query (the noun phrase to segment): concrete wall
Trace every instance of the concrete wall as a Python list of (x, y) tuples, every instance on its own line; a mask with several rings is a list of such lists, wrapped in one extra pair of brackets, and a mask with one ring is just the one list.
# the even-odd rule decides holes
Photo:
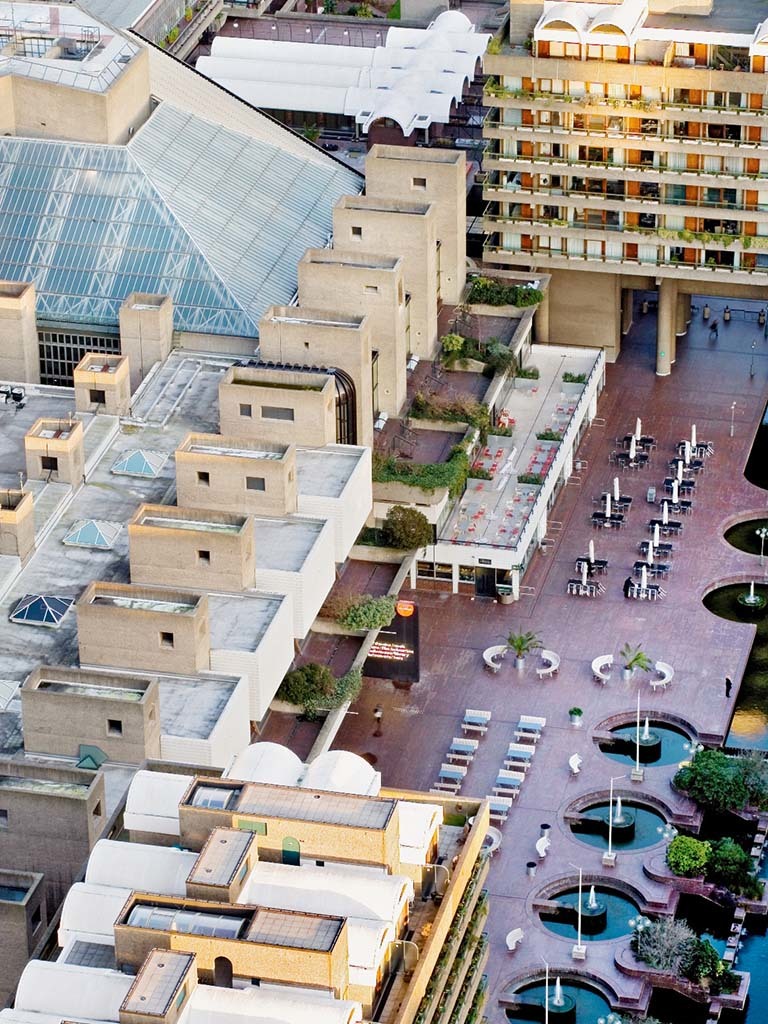
[(549, 337), (552, 344), (584, 346), (595, 348), (604, 347), (607, 361), (615, 361), (619, 354), (621, 341), (621, 280), (618, 275), (566, 270), (551, 270), (552, 278), (549, 288)]
[(424, 358), (432, 357), (437, 347), (438, 279), (437, 274), (437, 210), (429, 204), (390, 201), (363, 196), (342, 198), (333, 210), (334, 244), (343, 249), (358, 253), (376, 252), (402, 257), (406, 292), (410, 295), (410, 351)]
[[(0, 282), (0, 380), (29, 383), (40, 383), (39, 354), (36, 323), (36, 295), (34, 285), (11, 282)], [(2, 84), (6, 90), (13, 79), (4, 77)], [(3, 91), (0, 87), (0, 110), (3, 110)]]
[(330, 520), (333, 528), (335, 561), (340, 564), (345, 561), (372, 509), (371, 454), (367, 448), (339, 497), (320, 495), (300, 494), (298, 500), (298, 511), (306, 515)]
[[(162, 734), (160, 744), (160, 756), (162, 760), (182, 764), (223, 768), (250, 742), (251, 734), (249, 708), (249, 692), (247, 680), (241, 679), (209, 735), (205, 738)], [(195, 699), (192, 692), (190, 698)]]
[(0, 899), (0, 1005), (5, 1005), (12, 993), (31, 953), (47, 927), (48, 917), (44, 896), (43, 875), (36, 873), (0, 869), (0, 885), (27, 889), (27, 895), (20, 901)]
[(165, 360), (170, 352), (173, 339), (173, 301), (169, 296), (132, 293), (121, 304), (119, 314), (120, 348), (122, 354), (129, 357), (131, 390), (135, 390), (154, 364)]
[(76, 410), (81, 411), (103, 411), (111, 415), (121, 416), (129, 414), (131, 393), (129, 361), (127, 357), (117, 356), (107, 356), (96, 353), (87, 353), (73, 371)]
[(0, 492), (0, 554), (18, 557), (24, 563), (35, 548), (34, 498), (31, 493), (10, 489)]
[(82, 422), (78, 420), (57, 420), (40, 418), (36, 421), (24, 438), (27, 478), (66, 483), (76, 486), (83, 482), (84, 472), (84, 434)]
[[(226, 373), (219, 387), (219, 405), (220, 427), (222, 434), (245, 437), (283, 444), (291, 443), (317, 445), (332, 443), (336, 441), (335, 382), (331, 375), (309, 374), (289, 371), (234, 367)], [(288, 409), (292, 418), (286, 418)]]
[(440, 244), (440, 269), (441, 297), (443, 302), (454, 304), (460, 302), (466, 282), (466, 205), (467, 172), (466, 157), (464, 151), (374, 145), (366, 156), (366, 196), (382, 198), (396, 197), (417, 202), (427, 202), (435, 206), (436, 236)]
[(409, 342), (403, 266), (402, 259), (352, 253), (344, 249), (311, 249), (305, 253), (298, 265), (299, 299), (301, 304), (319, 309), (335, 310), (348, 314), (363, 313), (369, 321), (373, 348), (378, 354), (379, 388), (379, 411), (395, 416), (399, 414), (406, 400), (406, 367)]

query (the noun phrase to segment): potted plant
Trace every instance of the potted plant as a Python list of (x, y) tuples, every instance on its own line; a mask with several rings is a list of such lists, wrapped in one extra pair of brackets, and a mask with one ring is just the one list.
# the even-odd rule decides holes
[(640, 645), (633, 646), (627, 642), (621, 649), (620, 654), (624, 662), (623, 671), (623, 677), (625, 681), (630, 681), (635, 671), (638, 670), (649, 672), (653, 666), (651, 659), (642, 649)]
[(574, 706), (569, 709), (569, 715), (571, 724), (576, 728), (580, 728), (582, 724), (583, 709), (577, 706)]
[(522, 633), (510, 633), (507, 638), (507, 645), (515, 654), (515, 665), (521, 672), (525, 664), (525, 656), (529, 653), (542, 647), (542, 645), (536, 633), (530, 631)]

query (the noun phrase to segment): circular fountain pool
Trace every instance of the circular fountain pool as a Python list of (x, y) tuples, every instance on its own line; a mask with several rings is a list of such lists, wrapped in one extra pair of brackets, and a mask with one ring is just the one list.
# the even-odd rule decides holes
[[(640, 764), (647, 766), (661, 766), (675, 764), (689, 757), (691, 752), (685, 746), (691, 741), (683, 730), (664, 722), (652, 720), (647, 723), (641, 723), (640, 734)], [(617, 726), (611, 730), (614, 741), (601, 741), (598, 745), (601, 752), (611, 759), (625, 764), (632, 765), (636, 764), (637, 752), (636, 748), (637, 736), (636, 724)]]
[[(641, 849), (652, 845), (661, 840), (660, 831), (667, 823), (660, 812), (649, 806), (630, 800), (621, 800), (615, 799), (613, 807), (613, 823), (612, 846), (618, 850), (628, 850)], [(608, 800), (588, 806), (580, 812), (577, 820), (569, 822), (571, 830), (579, 841), (596, 848), (607, 849), (608, 841), (608, 819), (609, 807)]]
[[(557, 978), (550, 978), (549, 991), (549, 1019), (552, 1024), (595, 1024), (599, 1016), (606, 1016), (610, 1011), (610, 1005), (603, 995), (590, 986), (580, 981), (565, 980), (558, 986)], [(506, 1008), (507, 1020), (534, 1024), (541, 1024), (545, 1019), (545, 981), (541, 979), (532, 983), (524, 983), (513, 992), (518, 1005), (514, 1008)], [(557, 1003), (558, 997), (563, 1002)]]
[[(623, 893), (613, 887), (600, 885), (592, 887), (584, 885), (582, 895), (582, 941), (597, 941), (617, 938), (632, 933), (628, 922), (640, 912), (637, 904)], [(570, 887), (550, 898), (549, 904), (559, 903), (559, 907), (540, 912), (541, 920), (545, 927), (556, 934), (575, 941), (578, 935), (577, 915), (578, 905), (578, 887)]]

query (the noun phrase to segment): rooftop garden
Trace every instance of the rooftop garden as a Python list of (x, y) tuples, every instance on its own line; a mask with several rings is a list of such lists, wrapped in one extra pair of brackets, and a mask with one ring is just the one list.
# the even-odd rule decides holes
[(372, 463), (372, 476), (374, 483), (400, 483), (431, 492), (441, 488), (447, 488), (451, 497), (458, 497), (463, 493), (470, 470), (469, 459), (464, 445), (460, 444), (452, 448), (447, 461), (440, 463), (419, 464), (397, 459), (374, 451)]
[(493, 279), (481, 276), (470, 279), (470, 288), (467, 301), (470, 305), (474, 304), (494, 306), (514, 306), (518, 308), (523, 308), (536, 305), (543, 300), (543, 293), (538, 289), (525, 285), (512, 285)]

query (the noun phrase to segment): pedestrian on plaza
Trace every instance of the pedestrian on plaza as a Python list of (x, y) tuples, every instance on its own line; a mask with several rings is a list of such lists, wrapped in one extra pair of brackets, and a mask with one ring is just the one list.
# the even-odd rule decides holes
[(732, 689), (732, 681), (729, 677), (725, 677), (725, 693), (726, 699), (730, 698)]
[(719, 322), (716, 320), (711, 323), (710, 327), (709, 338), (710, 342), (718, 340), (719, 326)]
[(633, 578), (629, 575), (625, 580), (623, 586), (623, 592), (625, 598), (629, 598), (630, 594), (633, 584)]

